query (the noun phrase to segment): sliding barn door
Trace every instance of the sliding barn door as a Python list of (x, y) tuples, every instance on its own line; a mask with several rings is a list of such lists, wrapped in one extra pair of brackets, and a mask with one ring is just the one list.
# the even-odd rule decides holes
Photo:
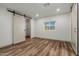
[(21, 42), (25, 40), (25, 30), (24, 32), (25, 28), (25, 20), (23, 16), (17, 15), (15, 13), (14, 18), (14, 39), (13, 40), (14, 44), (17, 43)]

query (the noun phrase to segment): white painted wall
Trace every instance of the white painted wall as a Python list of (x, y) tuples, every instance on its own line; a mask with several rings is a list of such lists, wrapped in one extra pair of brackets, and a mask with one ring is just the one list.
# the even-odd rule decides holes
[[(34, 27), (30, 29), (34, 29), (32, 30), (32, 33), (33, 34), (32, 37), (50, 38), (49, 39), (62, 40), (62, 41), (71, 41), (71, 18), (70, 18), (70, 13), (67, 13), (67, 14), (57, 15), (57, 16), (52, 16), (53, 17), (41, 18), (42, 19), (32, 20), (32, 22), (31, 22), (31, 27)], [(56, 21), (56, 29), (54, 31), (45, 31), (43, 30), (43, 23), (47, 21), (53, 20), (52, 21), (55, 20)], [(34, 22), (35, 22), (35, 23)], [(34, 23), (34, 24), (33, 23)], [(34, 24), (35, 24), (35, 25)]]
[(12, 44), (12, 14), (8, 12), (6, 8), (0, 6), (0, 47), (6, 46)]
[(36, 25), (35, 19), (31, 19), (31, 38), (35, 37), (35, 28), (36, 30), (35, 23)]
[(77, 4), (74, 4), (72, 9), (71, 18), (72, 19), (71, 24), (72, 25), (71, 28), (71, 38), (72, 46), (77, 54)]

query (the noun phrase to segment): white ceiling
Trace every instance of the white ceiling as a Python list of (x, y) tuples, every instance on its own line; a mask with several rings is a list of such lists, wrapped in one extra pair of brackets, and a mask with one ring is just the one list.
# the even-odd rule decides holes
[[(51, 16), (64, 13), (67, 13), (71, 11), (71, 6), (74, 4), (70, 3), (50, 3), (50, 5), (46, 7), (44, 7), (44, 4), (46, 3), (4, 3), (0, 4), (1, 5), (6, 6), (4, 7), (11, 8), (12, 9), (23, 13), (26, 14), (26, 15), (32, 17), (33, 18), (37, 17), (34, 15), (39, 14), (39, 15), (38, 19), (40, 17), (44, 17)], [(60, 8), (60, 11), (58, 12), (55, 10), (58, 8)]]

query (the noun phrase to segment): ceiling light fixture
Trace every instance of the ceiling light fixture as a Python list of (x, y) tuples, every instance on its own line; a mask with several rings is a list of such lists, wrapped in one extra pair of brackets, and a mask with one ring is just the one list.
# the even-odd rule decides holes
[(55, 10), (57, 10), (58, 13), (60, 10), (59, 8)]
[(36, 17), (40, 16), (38, 15), (40, 14), (36, 14)]

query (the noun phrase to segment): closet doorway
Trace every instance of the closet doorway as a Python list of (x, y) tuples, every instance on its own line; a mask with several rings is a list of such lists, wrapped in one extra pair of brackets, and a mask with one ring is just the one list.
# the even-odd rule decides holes
[(30, 19), (26, 19), (26, 38), (31, 38), (31, 20)]

